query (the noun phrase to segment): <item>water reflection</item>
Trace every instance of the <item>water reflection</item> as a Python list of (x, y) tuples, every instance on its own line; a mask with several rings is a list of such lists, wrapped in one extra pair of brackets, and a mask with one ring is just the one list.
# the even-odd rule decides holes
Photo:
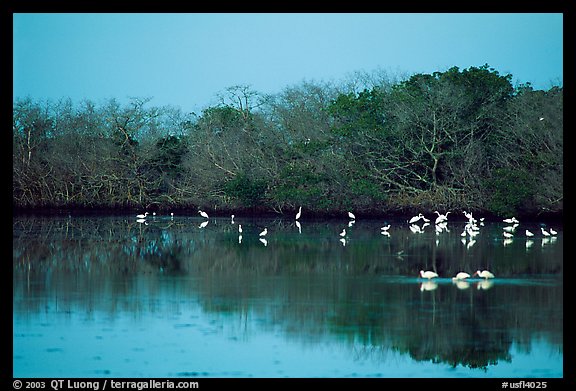
[[(186, 376), (191, 374), (213, 376), (401, 376), (389, 357), (414, 370), (406, 376), (485, 376), (495, 368), (510, 368), (505, 377), (562, 376), (562, 236), (543, 246), (528, 248), (520, 238), (505, 247), (500, 224), (483, 227), (474, 247), (461, 244), (460, 225), (449, 225), (440, 232), (426, 227), (413, 234), (408, 225), (390, 227), (390, 236), (381, 235), (381, 223), (300, 222), (277, 220), (243, 220), (236, 216), (236, 223), (242, 224), (242, 236), (229, 219), (155, 218), (146, 225), (120, 218), (14, 219), (13, 265), (14, 269), (14, 376), (48, 376), (30, 363), (58, 354), (60, 365), (70, 371), (82, 364), (71, 376), (129, 376), (159, 356), (173, 365), (162, 372), (135, 373), (144, 376)], [(486, 268), (495, 272), (497, 279), (453, 281), (451, 277), (460, 271)], [(81, 329), (85, 335), (76, 342), (98, 351), (84, 360), (65, 342)], [(340, 351), (329, 355), (332, 368), (348, 368), (337, 373), (305, 359), (328, 348)], [(261, 345), (269, 337), (277, 348), (268, 359), (249, 357), (259, 365), (252, 367), (243, 359), (258, 352), (265, 356), (270, 347)], [(531, 356), (533, 367), (519, 370), (515, 363), (517, 352)], [(416, 274), (421, 268), (437, 271), (441, 278), (423, 282)], [(130, 352), (123, 363), (112, 361), (119, 349)], [(199, 351), (182, 346), (182, 337), (192, 346), (207, 346)], [(533, 351), (534, 340), (545, 341), (544, 348)], [(258, 234), (266, 227), (268, 232), (265, 245)], [(236, 356), (228, 363), (223, 354), (232, 350)], [(345, 227), (347, 242), (343, 247), (339, 234)], [(434, 364), (418, 375), (419, 367), (426, 363)], [(81, 371), (92, 367), (90, 374)], [(243, 350), (237, 351), (240, 340)]]

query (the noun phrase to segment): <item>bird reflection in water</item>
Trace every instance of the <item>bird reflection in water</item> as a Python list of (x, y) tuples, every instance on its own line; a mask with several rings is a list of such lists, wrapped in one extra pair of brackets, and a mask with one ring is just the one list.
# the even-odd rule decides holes
[(495, 283), (491, 280), (485, 280), (477, 282), (476, 286), (477, 290), (487, 290), (491, 288), (494, 284)]
[(438, 288), (438, 284), (436, 282), (430, 281), (425, 281), (427, 282), (422, 282), (420, 286), (420, 291), (432, 291)]
[(457, 288), (462, 290), (467, 289), (470, 287), (470, 283), (464, 280), (453, 280), (453, 283)]

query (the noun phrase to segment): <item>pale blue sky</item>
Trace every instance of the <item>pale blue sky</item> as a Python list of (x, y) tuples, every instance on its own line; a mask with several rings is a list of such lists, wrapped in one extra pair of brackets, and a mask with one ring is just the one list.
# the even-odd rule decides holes
[(563, 83), (563, 15), (559, 13), (515, 13), (385, 14), (338, 13), (176, 14), (96, 14), (14, 13), (13, 92), (15, 98), (53, 99), (69, 97), (76, 101), (86, 98), (98, 102), (111, 98), (152, 97), (151, 106), (171, 105), (181, 107), (185, 112), (198, 111), (217, 102), (216, 95), (232, 85), (250, 85), (256, 92), (279, 93), (285, 88), (306, 81), (342, 81), (353, 72), (383, 69), (393, 74), (443, 71), (455, 65), (462, 69), (487, 63), (503, 74), (512, 73), (514, 82), (530, 82), (539, 90)]

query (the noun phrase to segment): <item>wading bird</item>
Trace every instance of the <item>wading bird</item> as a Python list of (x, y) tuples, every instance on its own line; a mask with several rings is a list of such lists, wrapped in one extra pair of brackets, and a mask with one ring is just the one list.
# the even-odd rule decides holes
[(259, 236), (263, 236), (267, 235), (268, 232), (266, 227), (262, 232), (260, 232)]
[(205, 218), (209, 218), (208, 214), (205, 212), (201, 210), (198, 211), (201, 216)]
[(435, 221), (435, 224), (438, 224), (447, 221), (447, 217), (450, 212), (449, 210), (446, 214), (442, 214), (437, 211), (434, 212), (437, 214), (438, 214), (438, 216)]
[(463, 272), (458, 272), (455, 277), (451, 278), (454, 280), (463, 280), (470, 277), (469, 273)]
[(425, 217), (420, 213), (418, 215), (411, 218), (408, 222), (411, 224), (415, 223), (419, 220)]
[(150, 213), (146, 212), (143, 214), (138, 214), (136, 217), (139, 219), (145, 219), (146, 217), (146, 216)]
[(508, 224), (513, 223), (519, 223), (519, 222), (515, 217), (511, 217), (511, 218), (504, 219), (503, 222), (510, 223)]
[(353, 220), (355, 220), (355, 216), (352, 212), (348, 212), (348, 217)]
[(301, 217), (301, 213), (302, 207), (300, 206), (298, 211), (295, 217), (296, 221), (297, 220)]
[(426, 271), (420, 270), (419, 275), (421, 276), (419, 277), (425, 278), (430, 280), (430, 279), (438, 277), (438, 275), (436, 272), (430, 271)]
[(487, 279), (496, 277), (494, 275), (494, 274), (487, 270), (483, 270), (483, 271), (478, 270), (472, 275), (478, 275), (479, 277)]

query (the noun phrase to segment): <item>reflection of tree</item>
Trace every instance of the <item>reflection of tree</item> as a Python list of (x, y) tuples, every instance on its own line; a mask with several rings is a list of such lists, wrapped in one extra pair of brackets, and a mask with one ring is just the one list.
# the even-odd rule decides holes
[[(321, 340), (340, 341), (359, 357), (383, 358), (391, 351), (407, 354), (415, 360), (483, 368), (511, 359), (509, 351), (512, 343), (527, 348), (534, 335), (543, 335), (562, 349), (562, 286), (495, 284), (490, 290), (460, 289), (450, 283), (439, 283), (434, 291), (421, 291), (415, 275), (416, 265), (432, 252), (434, 243), (420, 236), (411, 241), (400, 234), (398, 239), (375, 240), (358, 229), (355, 238), (363, 245), (343, 248), (334, 240), (325, 239), (338, 233), (331, 226), (321, 224), (306, 227), (316, 235), (294, 237), (281, 234), (284, 222), (278, 222), (268, 248), (257, 244), (257, 227), (245, 226), (245, 239), (242, 245), (237, 244), (237, 232), (228, 225), (221, 227), (216, 221), (203, 230), (194, 229), (197, 225), (162, 220), (148, 226), (137, 224), (131, 219), (14, 219), (14, 313), (40, 311), (56, 299), (60, 310), (121, 312), (162, 311), (161, 297), (178, 298), (169, 311), (185, 311), (191, 303), (199, 303), (205, 312), (227, 319), (231, 319), (248, 334), (251, 329), (281, 330), (286, 337), (315, 343)], [(437, 263), (445, 275), (460, 269), (462, 260), (457, 246), (447, 240), (447, 244), (434, 254), (443, 260)], [(500, 275), (523, 272), (521, 262), (498, 266)], [(526, 267), (542, 272), (550, 261), (534, 259)], [(401, 260), (394, 255), (402, 247), (407, 257)]]

